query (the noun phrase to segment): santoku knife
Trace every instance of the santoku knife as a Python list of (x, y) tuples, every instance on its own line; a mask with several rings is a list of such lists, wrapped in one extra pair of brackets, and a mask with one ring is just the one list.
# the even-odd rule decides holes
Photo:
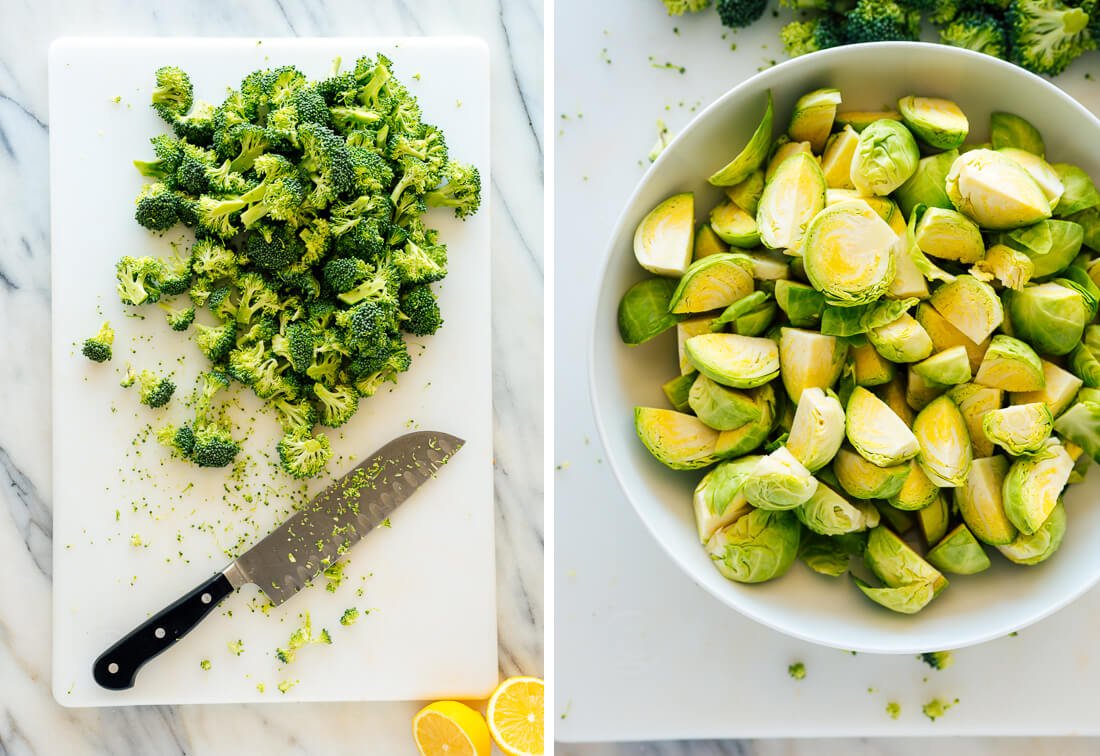
[(275, 606), (296, 595), (318, 573), (335, 562), (362, 537), (387, 520), (391, 513), (434, 474), (465, 442), (461, 439), (442, 432), (421, 431), (404, 435), (388, 443), (327, 489), (224, 569), (151, 618), (103, 653), (94, 663), (93, 674), (98, 685), (111, 690), (130, 689), (141, 666), (177, 642), (238, 587), (248, 583), (256, 583)]

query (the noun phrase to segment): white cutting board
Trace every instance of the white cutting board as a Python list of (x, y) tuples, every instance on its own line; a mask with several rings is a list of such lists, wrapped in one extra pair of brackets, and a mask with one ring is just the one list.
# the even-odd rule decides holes
[[(53, 276), (54, 556), (53, 691), (59, 703), (70, 706), (324, 700), (388, 700), (487, 696), (497, 682), (492, 470), (489, 191), (485, 192), (481, 212), (463, 224), (443, 210), (430, 213), (450, 251), (450, 274), (438, 288), (445, 326), (412, 352), (414, 364), (398, 385), (364, 401), (351, 423), (329, 433), (335, 454), (329, 470), (340, 475), (385, 442), (414, 428), (447, 431), (467, 440), (464, 449), (391, 517), (392, 528), (379, 528), (350, 551), (342, 585), (330, 593), (320, 583), (267, 614), (257, 609), (264, 597), (251, 585), (231, 596), (193, 632), (140, 671), (134, 689), (115, 693), (98, 688), (91, 676), (92, 660), (138, 623), (226, 565), (234, 544), (251, 545), (284, 517), (300, 487), (275, 469), (278, 426), (242, 391), (240, 420), (252, 430), (244, 446), (252, 461), (237, 487), (226, 470), (202, 470), (170, 458), (154, 439), (133, 442), (143, 427), (184, 419), (192, 380), (205, 361), (187, 335), (171, 332), (156, 307), (138, 309), (147, 319), (126, 318), (114, 290), (113, 262), (121, 255), (164, 254), (181, 229), (158, 239), (133, 221), (133, 200), (143, 181), (130, 162), (151, 157), (148, 139), (167, 128), (148, 105), (154, 69), (171, 63), (191, 73), (196, 97), (220, 103), (226, 88), (256, 68), (294, 64), (313, 79), (326, 75), (336, 55), (349, 67), (361, 55), (381, 51), (394, 61), (396, 74), (417, 94), (426, 119), (444, 128), (452, 155), (479, 166), (484, 187), (489, 188), (489, 65), (487, 49), (478, 39), (72, 39), (55, 42), (49, 57)], [(119, 388), (119, 373), (128, 358), (137, 366), (175, 370), (179, 391), (167, 409), (151, 410), (138, 404), (136, 390)], [(304, 647), (290, 666), (273, 657), (308, 610), (315, 633), (328, 628), (334, 644)], [(106, 319), (117, 328), (114, 362), (97, 366), (79, 355), (79, 344)], [(347, 628), (338, 621), (348, 607), (372, 611)], [(276, 689), (281, 681), (298, 682), (284, 694)], [(227, 645), (242, 640), (239, 657)]]

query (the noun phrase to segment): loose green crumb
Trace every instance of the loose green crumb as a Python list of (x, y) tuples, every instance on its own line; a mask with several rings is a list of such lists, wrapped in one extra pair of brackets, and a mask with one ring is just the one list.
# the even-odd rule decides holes
[(681, 74), (686, 74), (686, 67), (667, 61), (663, 63), (659, 63), (653, 56), (649, 56), (649, 60), (651, 67), (659, 69), (664, 69), (676, 71)]
[(920, 654), (919, 658), (932, 668), (938, 670), (944, 670), (948, 668), (952, 665), (954, 660), (951, 652), (945, 651), (927, 652)]
[(116, 508), (115, 513), (115, 520), (116, 522), (120, 521), (120, 510)]
[(1018, 632), (1014, 631), (1010, 633), (1008, 637), (1016, 637), (1018, 636)]
[(936, 698), (925, 704), (922, 708), (923, 713), (933, 722), (938, 718), (943, 716), (947, 711), (960, 701), (956, 698), (953, 702), (947, 703), (938, 698)]
[(347, 562), (339, 561), (322, 570), (322, 574), (326, 581), (326, 590), (330, 592), (335, 592), (342, 583), (344, 577), (343, 572)]
[(297, 650), (309, 644), (332, 644), (331, 636), (327, 630), (323, 628), (317, 637), (312, 634), (311, 618), (308, 612), (303, 615), (303, 624), (293, 631), (285, 648), (276, 648), (275, 655), (282, 664), (291, 664), (295, 659)]
[(121, 99), (121, 95), (116, 95), (113, 99), (112, 97), (112, 102), (117, 103), (115, 104), (121, 103), (122, 97)]
[(340, 624), (344, 626), (350, 626), (356, 622), (360, 615), (359, 610), (353, 607), (346, 609), (340, 619)]
[(130, 542), (133, 547), (140, 547), (144, 545), (144, 543), (140, 535), (136, 533), (131, 535)]
[(663, 120), (659, 119), (656, 121), (657, 127), (657, 137), (655, 142), (648, 154), (648, 159), (651, 163), (655, 161), (668, 145), (671, 139), (669, 130), (666, 124)]
[(380, 522), (380, 527), (392, 528), (392, 524), (391, 523), (390, 518), (386, 518), (381, 524)]
[(892, 719), (897, 720), (901, 713), (901, 709), (900, 705), (896, 702), (891, 701), (886, 705), (885, 709), (888, 714)]
[(788, 666), (788, 673), (790, 677), (796, 680), (801, 680), (805, 678), (806, 674), (806, 669), (803, 662), (796, 662)]
[(264, 683), (260, 682), (261, 683), (257, 683), (256, 688), (258, 692), (262, 694), (265, 693), (265, 687)]
[(608, 49), (606, 47), (601, 50), (600, 57), (606, 64), (611, 65), (612, 61), (608, 53)]
[(280, 693), (285, 694), (298, 683), (298, 680), (291, 681), (289, 680), (285, 680), (278, 683), (277, 687)]
[(203, 659), (200, 663), (200, 667), (205, 671), (209, 671), (212, 666), (211, 662), (207, 659)]
[(227, 645), (230, 652), (237, 656), (239, 656), (243, 653), (244, 645), (242, 640), (238, 639), (238, 640), (228, 643)]

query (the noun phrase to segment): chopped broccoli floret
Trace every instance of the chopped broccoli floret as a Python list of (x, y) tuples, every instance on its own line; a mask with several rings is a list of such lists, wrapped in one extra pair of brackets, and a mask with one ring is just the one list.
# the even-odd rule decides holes
[(946, 669), (952, 665), (954, 660), (950, 651), (940, 651), (938, 652), (925, 652), (920, 655), (920, 659), (934, 669), (938, 670), (942, 670)]
[(169, 377), (161, 376), (150, 370), (142, 370), (138, 377), (139, 389), (139, 401), (143, 404), (152, 408), (159, 408), (165, 406), (171, 400), (176, 388), (176, 384)]
[(844, 27), (838, 16), (827, 15), (804, 21), (794, 21), (783, 27), (780, 33), (781, 40), (789, 57), (794, 57), (838, 46), (844, 44)]
[(179, 426), (171, 425), (161, 428), (157, 434), (159, 442), (170, 449), (173, 456), (189, 460), (195, 445), (195, 435), (192, 428), (188, 423)]
[(194, 433), (194, 444), (189, 459), (200, 467), (213, 467), (218, 468), (228, 466), (240, 451), (240, 445), (233, 439), (228, 430), (219, 425), (213, 424), (199, 426)]
[(359, 396), (354, 389), (348, 386), (336, 386), (330, 389), (322, 383), (315, 383), (312, 388), (317, 400), (319, 423), (328, 427), (338, 427), (346, 423), (357, 411)]
[(940, 38), (943, 43), (976, 51), (1000, 58), (1004, 58), (1007, 52), (1006, 35), (1001, 20), (992, 14), (971, 12), (958, 15), (950, 24), (940, 30)]
[(145, 228), (155, 231), (165, 231), (179, 222), (179, 199), (164, 182), (155, 182), (144, 185), (136, 200), (135, 220)]
[(1083, 8), (1066, 6), (1057, 0), (1012, 0), (1008, 7), (1007, 30), (1012, 61), (1033, 72), (1052, 76), (1061, 73), (1080, 55), (1095, 48), (1096, 43), (1088, 29), (1089, 15)]
[(435, 295), (427, 284), (422, 284), (413, 287), (401, 296), (400, 302), (401, 322), (401, 328), (417, 336), (422, 336), (434, 334), (442, 324), (441, 312)]
[(157, 159), (150, 161), (134, 160), (133, 164), (142, 175), (162, 181), (173, 181), (184, 155), (184, 143), (168, 134), (160, 134), (150, 139)]
[(193, 103), (193, 87), (188, 75), (178, 67), (170, 66), (165, 66), (158, 69), (155, 73), (156, 86), (152, 94), (152, 106), (164, 120), (171, 124), (190, 110)]
[(767, 4), (766, 0), (716, 0), (715, 7), (722, 24), (730, 28), (742, 28), (750, 25), (762, 16)]
[(471, 165), (454, 162), (449, 162), (442, 173), (446, 184), (427, 193), (426, 198), (427, 205), (431, 207), (454, 207), (455, 216), (463, 219), (477, 212), (480, 205), (481, 180), (477, 168)]
[(314, 477), (324, 470), (332, 453), (327, 437), (320, 433), (314, 435), (305, 430), (293, 430), (284, 435), (277, 446), (283, 469), (294, 478), (302, 479)]
[(196, 311), (193, 304), (184, 308), (175, 308), (163, 302), (158, 304), (166, 313), (166, 320), (172, 330), (179, 331), (186, 331), (194, 321), (196, 316)]
[(155, 302), (160, 299), (160, 291), (158, 285), (159, 278), (162, 272), (162, 264), (153, 257), (139, 257), (123, 256), (116, 265), (116, 274), (118, 282), (117, 289), (120, 299), (124, 304), (139, 305), (145, 302)]
[(187, 113), (175, 119), (172, 123), (173, 130), (178, 137), (196, 146), (206, 147), (211, 146), (214, 128), (214, 117), (216, 109), (213, 105), (204, 101), (195, 101)]
[(102, 363), (112, 359), (112, 346), (115, 334), (109, 322), (104, 322), (101, 326), (96, 335), (85, 340), (82, 347), (82, 354), (92, 361)]
[(236, 324), (232, 321), (213, 326), (209, 326), (202, 324), (196, 324), (196, 344), (203, 353), (211, 362), (218, 363), (225, 359), (236, 344)]
[(340, 619), (340, 624), (344, 626), (350, 626), (356, 622), (360, 615), (359, 609), (353, 608), (348, 608), (343, 613)]
[(304, 248), (300, 240), (283, 225), (260, 223), (251, 228), (245, 244), (245, 253), (250, 263), (263, 270), (272, 271), (286, 268), (299, 259)]
[(703, 10), (710, 6), (711, 0), (663, 0), (665, 6), (670, 16), (678, 16), (687, 13), (695, 13)]
[(846, 42), (850, 44), (885, 41), (916, 41), (919, 35), (919, 12), (908, 9), (891, 0), (858, 0), (857, 4), (845, 17), (844, 35)]

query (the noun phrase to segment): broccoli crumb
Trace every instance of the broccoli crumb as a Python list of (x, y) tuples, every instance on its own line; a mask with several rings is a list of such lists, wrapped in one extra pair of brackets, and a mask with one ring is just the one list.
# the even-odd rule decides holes
[(332, 644), (331, 636), (327, 630), (323, 628), (317, 636), (313, 636), (310, 616), (308, 612), (302, 615), (303, 624), (293, 631), (285, 648), (276, 648), (275, 655), (282, 664), (291, 664), (295, 659), (297, 650), (309, 644)]
[(932, 668), (938, 670), (944, 670), (951, 666), (954, 660), (952, 654), (947, 651), (941, 651), (939, 652), (926, 652), (921, 654), (918, 658)]
[(612, 63), (612, 59), (610, 57), (608, 53), (608, 48), (605, 47), (601, 49), (600, 57), (602, 61), (609, 65)]
[(892, 719), (897, 720), (901, 713), (901, 706), (896, 702), (891, 701), (886, 705), (885, 710)]
[(277, 688), (281, 694), (285, 694), (299, 682), (298, 680), (290, 681), (292, 680), (285, 680), (278, 683)]
[(121, 103), (122, 99), (121, 95), (116, 95), (111, 101), (116, 104), (117, 104)]
[(203, 659), (200, 663), (201, 669), (205, 671), (209, 671), (212, 666), (211, 661), (207, 659)]
[(244, 645), (242, 640), (238, 639), (238, 640), (231, 642), (227, 644), (229, 651), (237, 656), (241, 656), (244, 650)]
[(392, 525), (390, 519), (388, 517), (380, 523), (379, 527), (392, 528)]
[(686, 67), (667, 61), (663, 63), (658, 62), (654, 56), (649, 56), (649, 62), (652, 68), (676, 71), (681, 74), (686, 74)]
[(353, 607), (345, 610), (339, 621), (342, 626), (351, 626), (356, 622), (360, 615), (359, 610)]
[(651, 163), (655, 161), (668, 145), (671, 139), (669, 130), (666, 124), (663, 120), (659, 119), (656, 121), (657, 127), (657, 137), (653, 146), (647, 156)]
[(324, 569), (322, 574), (326, 581), (325, 589), (333, 594), (342, 583), (343, 579), (343, 571), (346, 565), (345, 561), (339, 561)]
[(938, 718), (943, 716), (947, 711), (959, 702), (958, 697), (952, 702), (945, 702), (938, 698), (937, 697), (925, 704), (922, 708), (923, 713), (933, 722)]
[(788, 666), (788, 673), (791, 678), (797, 680), (801, 680), (805, 678), (806, 674), (806, 669), (803, 662), (796, 662)]
[(143, 540), (140, 534), (135, 533), (131, 535), (130, 542), (131, 546), (136, 547), (141, 547), (146, 545)]
[(257, 691), (261, 694), (265, 693), (265, 687), (264, 683), (260, 682), (261, 683), (257, 683), (256, 687)]

